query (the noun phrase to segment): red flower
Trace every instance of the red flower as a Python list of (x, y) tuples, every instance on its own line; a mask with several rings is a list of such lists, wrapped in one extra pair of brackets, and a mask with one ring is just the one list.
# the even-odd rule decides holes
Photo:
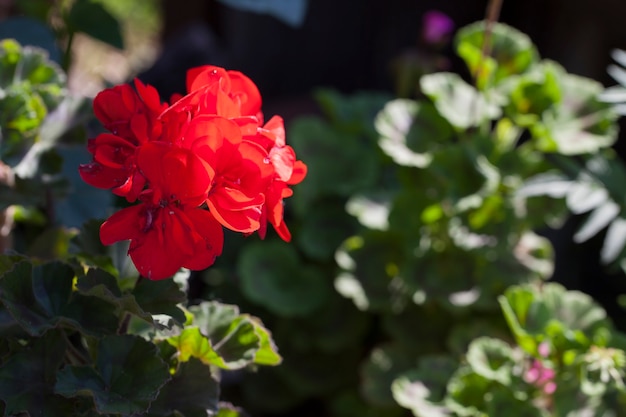
[(89, 140), (88, 149), (93, 157), (92, 162), (78, 167), (82, 178), (95, 187), (108, 189), (132, 202), (139, 199), (139, 204), (120, 210), (103, 223), (100, 232), (101, 241), (107, 245), (122, 240), (130, 240), (129, 254), (139, 272), (150, 279), (161, 279), (171, 276), (181, 267), (198, 270), (209, 267), (221, 252), (223, 245), (223, 226), (248, 235), (258, 230), (261, 237), (265, 236), (268, 222), (273, 225), (281, 238), (288, 241), (291, 235), (283, 219), (283, 199), (293, 195), (289, 186), (300, 182), (306, 174), (306, 166), (296, 159), (294, 150), (285, 144), (285, 133), (282, 118), (274, 117), (262, 127), (261, 96), (255, 84), (242, 73), (212, 66), (205, 66), (190, 70), (187, 78), (187, 95), (176, 98), (172, 105), (162, 104), (155, 89), (135, 79), (135, 88), (125, 85), (105, 90), (94, 99), (94, 113), (110, 132)]
[(94, 113), (107, 130), (136, 144), (143, 143), (160, 134), (160, 128), (157, 118), (168, 106), (161, 103), (158, 93), (153, 87), (144, 85), (136, 78), (134, 82), (135, 89), (126, 84), (104, 90), (97, 95), (94, 100)]
[(111, 134), (99, 134), (95, 139), (89, 139), (88, 150), (93, 154), (93, 162), (79, 166), (79, 173), (85, 182), (97, 188), (110, 189), (117, 195), (126, 197), (129, 202), (135, 201), (145, 184), (145, 179), (136, 168), (135, 157), (137, 146), (127, 139)]
[(189, 150), (175, 148), (163, 143), (150, 143), (143, 146), (138, 153), (138, 165), (149, 183), (149, 187), (140, 196), (141, 204), (123, 209), (115, 213), (101, 226), (100, 235), (103, 244), (108, 245), (120, 240), (131, 240), (129, 254), (141, 275), (151, 279), (162, 279), (173, 275), (180, 268), (203, 269), (211, 265), (223, 249), (223, 232), (221, 226), (209, 212), (199, 206), (204, 200), (211, 181), (212, 169)]
[(185, 131), (186, 144), (216, 172), (206, 198), (208, 207), (219, 222), (232, 230), (247, 233), (253, 232), (259, 228), (262, 206), (265, 200), (263, 193), (272, 175), (272, 169), (266, 152), (260, 147), (252, 143), (242, 141), (241, 130), (237, 124), (225, 118), (213, 116), (199, 116), (192, 121)]
[(208, 92), (202, 95), (205, 99), (203, 108), (205, 112), (216, 114), (228, 118), (243, 116), (255, 116), (261, 120), (261, 95), (256, 85), (245, 75), (237, 71), (227, 71), (219, 67), (208, 65), (190, 69), (187, 73), (187, 90), (189, 94), (198, 91)]
[(288, 186), (300, 183), (306, 175), (307, 167), (302, 161), (297, 161), (293, 148), (286, 145), (283, 118), (274, 115), (262, 128), (259, 128), (255, 136), (249, 136), (244, 139), (263, 147), (268, 153), (269, 159), (274, 169), (274, 174), (265, 191), (265, 202), (260, 223), (259, 234), (263, 239), (266, 235), (267, 221), (271, 224), (282, 239), (290, 242), (291, 234), (284, 220), (284, 208), (283, 199), (289, 197), (294, 193)]

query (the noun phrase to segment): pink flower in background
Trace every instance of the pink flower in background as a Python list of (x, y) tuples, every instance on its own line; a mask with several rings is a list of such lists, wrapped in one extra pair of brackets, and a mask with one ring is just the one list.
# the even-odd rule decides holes
[[(555, 372), (552, 368), (546, 367), (541, 359), (534, 359), (529, 369), (524, 373), (524, 379), (527, 383), (535, 385), (542, 390), (545, 394), (549, 395), (554, 393), (557, 387), (556, 383), (554, 382)], [(540, 356), (547, 358), (550, 353), (550, 346), (546, 343), (541, 343), (537, 349)]]
[(554, 370), (545, 366), (542, 361), (534, 359), (531, 366), (524, 375), (524, 379), (526, 382), (534, 385), (541, 389), (546, 394), (551, 394), (555, 392), (557, 386), (553, 380), (555, 376)]
[(455, 25), (451, 18), (445, 14), (439, 11), (433, 10), (424, 14), (422, 22), (423, 27), (422, 32), (423, 40), (428, 44), (439, 44), (445, 42), (454, 29)]

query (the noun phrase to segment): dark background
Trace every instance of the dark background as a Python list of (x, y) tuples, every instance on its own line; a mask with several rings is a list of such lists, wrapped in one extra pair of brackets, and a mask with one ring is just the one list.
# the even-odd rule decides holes
[[(179, 0), (162, 0), (164, 19), (161, 56), (153, 66), (140, 76), (146, 82), (156, 86), (164, 98), (184, 90), (185, 70), (190, 67), (209, 63), (244, 72), (257, 83), (264, 99), (265, 115), (281, 114), (288, 122), (292, 117), (317, 111), (310, 94), (317, 86), (331, 87), (346, 93), (368, 89), (393, 90), (390, 62), (401, 53), (419, 45), (423, 14), (430, 10), (442, 11), (453, 19), (457, 28), (484, 18), (488, 2), (475, 0), (443, 0), (437, 1), (401, 0), (310, 0), (305, 20), (299, 28), (291, 27), (271, 16), (240, 11), (225, 6), (215, 0), (185, 0), (184, 8)], [(557, 61), (570, 72), (595, 79), (607, 86), (615, 84), (605, 70), (611, 62), (610, 51), (616, 48), (626, 49), (626, 0), (504, 0), (499, 20), (516, 28), (529, 35), (537, 47), (541, 56)], [(572, 234), (582, 219), (574, 217), (559, 231), (545, 231), (555, 245), (556, 255), (555, 279), (570, 288), (584, 291), (602, 303), (622, 330), (626, 330), (626, 315), (617, 302), (617, 296), (626, 292), (626, 278), (622, 272), (609, 272), (597, 262), (603, 236), (598, 236), (582, 245), (572, 244)], [(449, 45), (442, 52), (450, 58), (450, 70), (463, 73), (465, 69)], [(623, 159), (626, 154), (626, 140), (623, 132), (615, 148)]]

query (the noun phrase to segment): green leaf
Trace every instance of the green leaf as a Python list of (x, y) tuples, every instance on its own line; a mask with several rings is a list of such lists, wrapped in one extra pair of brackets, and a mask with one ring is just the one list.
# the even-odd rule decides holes
[(156, 281), (140, 278), (137, 282), (131, 293), (135, 298), (142, 310), (153, 315), (166, 315), (171, 317), (179, 323), (185, 323), (186, 319), (185, 314), (178, 305), (186, 301), (186, 295), (172, 279)]
[(612, 221), (607, 230), (600, 254), (600, 258), (603, 263), (607, 264), (618, 259), (623, 252), (624, 248), (626, 245), (626, 219), (619, 217)]
[(398, 99), (388, 103), (375, 119), (375, 125), (380, 137), (378, 143), (381, 149), (399, 165), (422, 168), (427, 166), (432, 159), (432, 151), (447, 143), (451, 139), (453, 131), (450, 125), (435, 109), (431, 104), (402, 99)]
[(348, 239), (340, 246), (335, 257), (337, 263), (342, 270), (336, 277), (334, 284), (336, 290), (343, 296), (352, 300), (360, 310), (381, 311), (388, 311), (401, 305), (405, 302), (398, 275), (398, 267), (403, 256), (403, 246), (397, 235), (389, 232), (372, 231), (359, 236), (355, 236)]
[(90, 268), (84, 276), (79, 277), (76, 283), (76, 289), (82, 294), (99, 298), (108, 302), (116, 306), (117, 314), (121, 315), (124, 311), (133, 314), (150, 323), (153, 323), (152, 315), (142, 309), (133, 295), (121, 291), (114, 276), (103, 270), (99, 269)]
[(61, 325), (67, 326), (93, 336), (100, 336), (117, 332), (118, 318), (114, 313), (115, 307), (108, 302), (96, 297), (84, 295), (73, 291), (72, 286), (75, 273), (70, 266), (59, 262), (53, 262), (35, 266), (26, 261), (18, 263), (0, 279), (0, 300), (15, 319), (28, 333), (34, 336), (40, 336), (48, 330)]
[(216, 302), (204, 302), (195, 306), (190, 306), (189, 311), (194, 315), (193, 324), (198, 326), (202, 334), (209, 339), (210, 345), (221, 358), (220, 363), (212, 363), (228, 369), (237, 369), (245, 366), (253, 362), (268, 365), (275, 365), (280, 363), (281, 359), (277, 352), (268, 330), (264, 328), (262, 322), (257, 318), (244, 314), (240, 314), (238, 306), (223, 304)]
[(585, 294), (577, 291), (568, 291), (560, 285), (555, 283), (548, 283), (539, 287), (530, 285), (510, 287), (499, 299), (500, 304), (506, 319), (520, 347), (532, 355), (537, 355), (537, 345), (548, 337), (557, 350), (564, 351), (571, 349), (587, 349), (592, 342), (594, 334), (600, 329), (611, 327), (604, 310), (595, 303), (592, 298)]
[(176, 412), (188, 417), (205, 416), (207, 412), (216, 412), (218, 408), (219, 384), (210, 367), (195, 358), (179, 363), (178, 367), (172, 377), (160, 390), (158, 397), (150, 406), (150, 415), (169, 416)]
[(573, 237), (573, 240), (578, 243), (585, 242), (597, 234), (611, 223), (620, 214), (620, 206), (612, 200), (607, 200), (597, 207), (590, 213), (576, 232)]
[(324, 304), (330, 292), (330, 286), (322, 272), (310, 266), (302, 268), (296, 248), (281, 241), (254, 242), (243, 249), (237, 267), (238, 272), (241, 278), (242, 290), (245, 296), (250, 300), (281, 316), (302, 316), (310, 314)]
[(496, 22), (491, 25), (488, 48), (491, 53), (487, 56), (482, 56), (485, 49), (484, 43), (487, 38), (485, 34), (486, 28), (485, 22), (481, 21), (462, 28), (456, 33), (455, 42), (458, 55), (464, 60), (480, 89), (484, 89), (496, 85), (514, 75), (523, 73), (530, 69), (539, 59), (537, 50), (528, 36), (509, 26)]
[(389, 226), (388, 219), (393, 194), (387, 190), (386, 191), (358, 194), (350, 197), (345, 206), (345, 211), (351, 215), (357, 218), (359, 223), (369, 229), (383, 230), (387, 230)]
[(52, 388), (55, 382), (57, 370), (61, 367), (65, 353), (66, 347), (65, 340), (60, 331), (48, 331), (42, 338), (36, 340), (32, 345), (12, 354), (8, 360), (0, 366), (0, 397), (5, 403), (5, 415), (10, 416), (27, 413), (31, 416), (51, 416), (72, 415), (73, 409), (72, 402), (53, 393)]
[(514, 121), (519, 125), (525, 127), (532, 126), (542, 118), (544, 112), (561, 102), (561, 93), (560, 79), (563, 74), (563, 69), (559, 66), (555, 65), (550, 62), (543, 62), (539, 65), (535, 66), (533, 70), (528, 73), (513, 78), (506, 83), (504, 88), (509, 99), (509, 103), (505, 107), (505, 113)]
[(511, 347), (503, 341), (498, 339), (487, 337), (481, 337), (473, 341), (468, 348), (466, 359), (473, 371), (485, 378), (496, 381), (504, 385), (509, 385), (511, 382), (511, 376), (513, 372), (513, 368), (516, 364)]
[(375, 137), (375, 133), (373, 123), (374, 116), (391, 98), (387, 93), (379, 92), (362, 92), (349, 95), (345, 95), (330, 89), (319, 89), (314, 92), (314, 96), (327, 117), (332, 124), (344, 131), (359, 134), (364, 134), (370, 137)]
[(218, 411), (216, 417), (245, 417), (246, 415), (241, 408), (233, 406), (231, 403), (220, 402)]
[(308, 256), (314, 259), (322, 261), (331, 260), (338, 246), (348, 237), (355, 233), (357, 229), (357, 222), (347, 213), (342, 205), (325, 202), (323, 204), (315, 205), (310, 208), (310, 213), (301, 220), (301, 228), (297, 235), (297, 240), (299, 248)]
[(27, 46), (22, 47), (12, 39), (5, 39), (0, 42), (0, 123), (2, 129), (3, 140), (0, 149), (0, 156), (11, 165), (15, 165), (33, 144), (37, 133), (46, 115), (56, 107), (66, 93), (65, 85), (66, 79), (65, 75), (55, 62), (49, 61), (47, 52), (39, 48)]
[(496, 383), (485, 378), (475, 373), (470, 367), (466, 366), (458, 369), (453, 375), (449, 381), (447, 387), (448, 395), (446, 399), (446, 404), (455, 414), (463, 416), (489, 417), (486, 412), (490, 395), (496, 391), (494, 386)]
[(72, 6), (66, 18), (66, 23), (70, 32), (81, 32), (96, 39), (119, 49), (124, 49), (124, 44), (120, 24), (106, 8), (102, 4), (92, 0), (77, 0)]
[(387, 407), (396, 404), (392, 391), (392, 383), (405, 372), (416, 365), (416, 360), (414, 355), (401, 346), (393, 343), (374, 347), (369, 353), (368, 357), (362, 364), (360, 369), (361, 377), (360, 390), (362, 395), (367, 402), (372, 405), (382, 407)]
[(562, 73), (559, 79), (563, 96), (559, 104), (550, 111), (544, 114), (541, 125), (534, 126), (531, 130), (536, 148), (544, 152), (554, 152), (566, 155), (574, 155), (594, 153), (603, 148), (607, 148), (614, 144), (617, 138), (618, 129), (616, 124), (617, 116), (609, 104), (599, 101), (599, 95), (604, 88), (601, 84), (590, 79), (570, 74)]
[(508, 328), (504, 319), (495, 320), (491, 317), (485, 318), (477, 318), (473, 316), (468, 316), (468, 320), (460, 321), (457, 320), (448, 334), (446, 344), (448, 350), (452, 355), (457, 356), (465, 355), (471, 343), (476, 339), (483, 336), (498, 338), (504, 340), (510, 339), (511, 333)]
[(274, 325), (276, 338), (281, 346), (289, 345), (296, 349), (304, 351), (314, 348), (331, 354), (361, 343), (365, 337), (370, 325), (369, 317), (363, 314), (348, 300), (338, 295), (334, 295), (316, 314), (306, 317), (280, 320)]
[(170, 378), (168, 366), (160, 359), (155, 345), (137, 336), (125, 335), (105, 336), (99, 342), (94, 366), (67, 366), (58, 372), (55, 388), (55, 392), (69, 398), (84, 396), (92, 397), (97, 411), (102, 414), (134, 414), (146, 412), (151, 402), (155, 400), (161, 388)]
[(441, 417), (449, 415), (449, 411), (443, 403), (447, 382), (457, 368), (457, 364), (452, 358), (445, 356), (423, 356), (420, 360), (417, 368), (403, 373), (393, 381), (391, 388), (394, 399), (403, 407), (410, 409), (416, 417)]
[(138, 276), (138, 273), (127, 253), (129, 244), (128, 242), (118, 242), (109, 246), (105, 246), (101, 243), (99, 232), (103, 220), (99, 219), (90, 219), (82, 225), (79, 233), (71, 240), (69, 249), (71, 254), (76, 254), (83, 263), (100, 268), (115, 276), (121, 289), (126, 290), (131, 290), (135, 287)]
[(321, 196), (349, 196), (359, 191), (369, 188), (377, 180), (379, 168), (377, 149), (373, 146), (373, 140), (358, 134), (337, 130), (321, 119), (313, 117), (300, 117), (289, 128), (291, 144), (301, 159), (306, 161), (308, 168), (306, 181), (298, 185), (298, 189), (293, 198), (300, 211), (306, 210), (311, 201)]
[(466, 82), (458, 75), (454, 73), (439, 72), (423, 76), (420, 81), (421, 90), (432, 100), (439, 114), (458, 130), (464, 130), (500, 116), (501, 111), (499, 106), (489, 101), (487, 97)]

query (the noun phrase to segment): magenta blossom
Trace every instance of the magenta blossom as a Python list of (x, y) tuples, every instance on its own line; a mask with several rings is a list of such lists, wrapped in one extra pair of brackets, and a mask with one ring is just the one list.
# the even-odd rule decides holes
[(445, 42), (454, 29), (455, 25), (451, 18), (445, 14), (436, 10), (432, 10), (424, 14), (422, 22), (423, 26), (422, 33), (423, 40), (428, 44), (436, 45)]

